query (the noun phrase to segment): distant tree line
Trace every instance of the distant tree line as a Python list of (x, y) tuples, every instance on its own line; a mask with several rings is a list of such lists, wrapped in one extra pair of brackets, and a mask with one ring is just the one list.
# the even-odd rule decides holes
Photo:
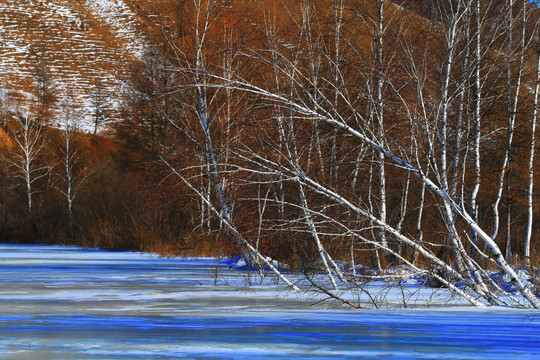
[(30, 99), (23, 98), (15, 91), (7, 91), (8, 84), (2, 84), (0, 101), (0, 241), (69, 244), (115, 249), (152, 251), (167, 254), (176, 254), (185, 246), (184, 239), (189, 237), (192, 222), (189, 200), (172, 189), (175, 185), (161, 179), (164, 175), (162, 166), (149, 160), (146, 149), (129, 146), (127, 139), (117, 136), (112, 128), (107, 129), (104, 120), (110, 98), (105, 95), (103, 84), (97, 82), (91, 100), (93, 110), (89, 117), (92, 121), (91, 132), (81, 130), (83, 114), (74, 94), (57, 89), (56, 80), (51, 74), (46, 56), (39, 56), (34, 66), (32, 83), (26, 91), (32, 95)]

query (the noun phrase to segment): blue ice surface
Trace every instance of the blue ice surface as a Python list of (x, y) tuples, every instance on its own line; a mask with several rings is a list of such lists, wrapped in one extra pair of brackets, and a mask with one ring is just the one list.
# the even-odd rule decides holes
[[(418, 310), (360, 310), (330, 309), (297, 303), (239, 290), (236, 286), (214, 285), (210, 274), (216, 263), (210, 260), (163, 259), (134, 253), (102, 252), (70, 247), (0, 245), (0, 358), (13, 359), (333, 359), (540, 359), (540, 313), (526, 310), (461, 308)], [(228, 266), (221, 264), (226, 272)]]
[(260, 358), (301, 359), (350, 358), (410, 358), (487, 359), (539, 359), (540, 322), (536, 318), (517, 313), (404, 311), (361, 311), (346, 315), (341, 311), (298, 311), (282, 310), (268, 312), (246, 311), (217, 314), (213, 313), (197, 315), (153, 317), (139, 316), (80, 316), (70, 315), (58, 316), (48, 315), (6, 326), (6, 320), (0, 321), (0, 340), (6, 348), (29, 353), (44, 352), (74, 358), (130, 358), (151, 355), (155, 358), (172, 358), (177, 357), (206, 359), (221, 358), (247, 359)]

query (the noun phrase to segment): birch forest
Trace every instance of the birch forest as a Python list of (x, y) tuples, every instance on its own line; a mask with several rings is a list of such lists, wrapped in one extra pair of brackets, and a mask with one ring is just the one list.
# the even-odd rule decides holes
[[(78, 106), (52, 87), (44, 66), (37, 66), (30, 92), (34, 93), (32, 106), (23, 112), (9, 96), (0, 98), (0, 237), (3, 241), (63, 243), (114, 249), (133, 249), (169, 254), (241, 257), (258, 277), (275, 276), (297, 292), (299, 273), (312, 290), (356, 308), (361, 305), (349, 293), (362, 294), (377, 306), (384, 302), (384, 294), (369, 293), (369, 282), (382, 279), (391, 287), (400, 287), (405, 273), (424, 277), (428, 286), (446, 288), (469, 304), (540, 308), (540, 177), (537, 124), (540, 72), (539, 9), (528, 0), (191, 0), (148, 1), (138, 9), (149, 16), (146, 31), (148, 42), (142, 55), (126, 65), (122, 92), (104, 95), (97, 84), (93, 95), (93, 128), (85, 130), (77, 126)], [(118, 114), (106, 113), (112, 97), (122, 105)], [(48, 111), (54, 103), (61, 111)]]

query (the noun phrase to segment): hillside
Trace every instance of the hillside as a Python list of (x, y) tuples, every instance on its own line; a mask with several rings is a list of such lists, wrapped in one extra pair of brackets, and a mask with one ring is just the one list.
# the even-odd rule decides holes
[[(100, 107), (101, 117), (100, 122), (113, 122), (119, 118), (124, 81), (128, 76), (128, 63), (142, 56), (146, 44), (153, 41), (157, 43), (163, 41), (163, 34), (172, 39), (189, 30), (191, 24), (177, 19), (184, 19), (185, 5), (178, 1), (116, 0), (16, 0), (0, 0), (0, 102), (13, 111), (20, 111), (37, 102), (39, 77), (46, 77), (56, 100), (52, 102), (52, 115), (50, 121), (56, 125), (62, 120), (61, 109), (65, 99), (72, 99), (75, 107), (79, 109), (79, 127), (87, 131), (93, 132), (96, 106)], [(274, 9), (278, 18), (287, 19), (290, 9), (295, 9), (297, 4), (289, 1), (277, 2), (263, 0), (259, 1), (239, 1), (235, 3), (236, 16), (252, 18), (248, 22), (253, 22), (257, 18), (262, 22), (262, 9)]]
[(57, 99), (54, 110), (57, 114), (62, 100), (67, 94), (81, 110), (81, 128), (91, 128), (95, 93), (100, 92), (106, 96), (107, 118), (114, 118), (119, 106), (117, 97), (111, 99), (107, 94), (117, 94), (121, 89), (126, 64), (142, 53), (145, 41), (139, 26), (140, 18), (131, 10), (126, 1), (120, 0), (55, 0), (20, 1), (0, 0), (0, 87), (4, 98), (8, 100), (11, 108), (25, 104), (37, 90), (36, 77), (37, 69), (43, 68), (49, 78)]

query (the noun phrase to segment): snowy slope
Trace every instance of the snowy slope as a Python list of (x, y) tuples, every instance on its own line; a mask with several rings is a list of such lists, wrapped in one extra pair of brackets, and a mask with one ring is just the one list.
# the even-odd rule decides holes
[[(103, 87), (104, 93), (117, 95), (121, 92), (122, 82), (127, 64), (141, 54), (145, 45), (144, 34), (137, 28), (140, 20), (123, 0), (57, 0), (53, 1), (41, 0), (0, 0), (0, 87), (11, 92), (11, 107), (18, 107), (28, 101), (28, 95), (36, 91), (34, 72), (38, 63), (44, 63), (60, 101), (67, 96), (74, 98), (76, 105), (80, 108), (81, 126), (89, 129), (92, 116), (92, 95), (98, 85)], [(119, 105), (116, 100), (109, 103), (110, 111), (108, 116), (111, 120), (117, 116)], [(59, 114), (59, 104), (55, 112)]]
[(109, 26), (110, 31), (114, 33), (118, 38), (123, 40), (126, 44), (125, 49), (133, 53), (135, 56), (140, 57), (144, 51), (145, 43), (142, 36), (141, 31), (138, 30), (139, 22), (135, 13), (131, 11), (128, 5), (122, 0), (87, 0), (86, 2), (87, 6)]

